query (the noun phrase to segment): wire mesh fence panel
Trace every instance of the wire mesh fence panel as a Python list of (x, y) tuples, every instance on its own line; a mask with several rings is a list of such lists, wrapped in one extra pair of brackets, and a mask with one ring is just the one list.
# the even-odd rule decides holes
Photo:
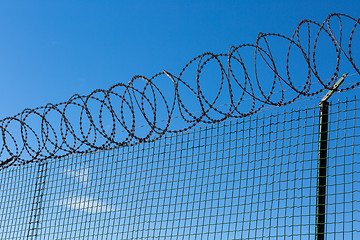
[(38, 226), (36, 223), (38, 219), (35, 220), (34, 217), (39, 216), (37, 201), (34, 197), (36, 192), (38, 193), (39, 180), (38, 171), (38, 166), (34, 164), (24, 166), (0, 171), (0, 180), (1, 182), (0, 189), (0, 239), (22, 239), (33, 234), (36, 230)]
[[(95, 153), (72, 155), (51, 160), (6, 168), (0, 171), (1, 190), (0, 195), (0, 239), (231, 239), (314, 239), (316, 226), (316, 207), (319, 113), (319, 106), (310, 107), (303, 106), (296, 109), (287, 109), (279, 112), (269, 111), (241, 119), (200, 126), (186, 132), (175, 134), (167, 134), (158, 140)], [(354, 239), (360, 237), (360, 203), (360, 133), (359, 100), (354, 99), (331, 103), (329, 117), (329, 131), (325, 238), (330, 239)]]
[(355, 239), (360, 237), (360, 206), (359, 202), (360, 196), (360, 142), (360, 120), (359, 101), (355, 99), (350, 101), (340, 102), (333, 103), (330, 109), (329, 118), (329, 141), (328, 145), (329, 151), (328, 162), (327, 189), (326, 230), (328, 239)]

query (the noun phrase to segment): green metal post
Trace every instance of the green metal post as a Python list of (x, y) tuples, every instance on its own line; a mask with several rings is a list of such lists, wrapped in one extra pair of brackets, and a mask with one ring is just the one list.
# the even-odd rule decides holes
[(316, 240), (324, 240), (325, 231), (326, 197), (326, 186), (327, 164), (327, 152), (328, 130), (328, 119), (329, 103), (326, 101), (322, 101), (320, 105), (320, 118), (319, 139), (318, 162), (317, 188), (317, 192), (316, 215)]
[(320, 102), (320, 112), (319, 135), (318, 160), (317, 188), (316, 216), (316, 240), (325, 240), (326, 210), (326, 191), (327, 169), (328, 130), (328, 122), (329, 106), (328, 99), (336, 92), (338, 88), (343, 82), (347, 74), (343, 74), (341, 78), (337, 81)]

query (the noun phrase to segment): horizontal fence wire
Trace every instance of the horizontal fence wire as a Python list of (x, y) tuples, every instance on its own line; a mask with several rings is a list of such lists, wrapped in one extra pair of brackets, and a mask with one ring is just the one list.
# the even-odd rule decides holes
[[(297, 108), (286, 108), (264, 112), (240, 119), (233, 119), (208, 125), (200, 125), (186, 132), (167, 134), (157, 140), (109, 150), (83, 154), (75, 154), (19, 166), (11, 166), (0, 171), (0, 239), (172, 239), (223, 239), (227, 240), (252, 239), (315, 239), (319, 112), (319, 105), (307, 107), (303, 104)], [(360, 104), (358, 99), (354, 98), (330, 103), (326, 209), (325, 239), (356, 239), (360, 237), (360, 157)]]

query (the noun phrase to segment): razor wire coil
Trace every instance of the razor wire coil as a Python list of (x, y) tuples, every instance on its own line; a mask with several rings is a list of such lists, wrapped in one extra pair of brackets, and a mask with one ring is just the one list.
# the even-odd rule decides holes
[[(118, 83), (106, 90), (98, 89), (87, 95), (73, 95), (68, 101), (55, 104), (50, 104), (32, 109), (26, 109), (12, 117), (8, 117), (0, 120), (1, 137), (0, 142), (0, 168), (59, 157), (74, 153), (82, 153), (112, 148), (159, 138), (167, 132), (173, 133), (186, 131), (199, 123), (215, 123), (230, 118), (239, 118), (248, 116), (258, 112), (266, 105), (281, 106), (292, 103), (301, 97), (310, 97), (330, 88), (339, 76), (344, 61), (358, 74), (360, 74), (359, 66), (354, 62), (357, 56), (353, 56), (356, 32), (360, 20), (344, 14), (332, 13), (321, 23), (310, 20), (304, 20), (299, 23), (291, 37), (275, 33), (259, 33), (254, 44), (244, 44), (230, 47), (229, 52), (217, 54), (206, 52), (191, 59), (177, 75), (164, 70), (149, 78), (141, 75), (135, 76), (127, 83)], [(326, 80), (320, 76), (317, 60), (319, 39), (324, 36), (331, 41), (336, 57), (336, 63), (331, 77)], [(206, 97), (201, 80), (202, 74), (210, 62), (217, 64), (221, 76), (217, 93), (213, 98)], [(297, 50), (305, 61), (307, 78), (300, 89), (291, 76), (291, 65), (293, 49)], [(285, 74), (280, 73), (280, 66), (271, 50), (271, 38), (284, 40), (288, 43), (285, 68)], [(260, 80), (261, 71), (259, 61), (274, 74), (268, 92)], [(249, 68), (240, 51), (244, 49), (252, 49), (254, 54), (254, 66)], [(186, 101), (189, 93), (197, 99), (201, 111), (195, 114), (189, 107)], [(139, 116), (147, 124), (147, 134), (139, 134), (135, 131)], [(220, 95), (225, 93), (229, 98), (229, 107), (224, 109), (217, 107)], [(164, 89), (156, 82), (160, 79), (168, 79), (173, 94), (168, 97), (169, 89)], [(171, 126), (175, 112), (179, 114), (183, 124), (179, 127)], [(191, 82), (185, 80), (184, 75), (196, 65), (196, 71)], [(252, 99), (249, 109), (244, 110), (241, 104), (245, 97)], [(336, 91), (347, 91), (360, 85), (358, 81)], [(76, 108), (77, 121), (71, 118), (74, 114), (72, 108)], [(344, 33), (344, 27), (349, 25), (351, 30)], [(314, 80), (320, 83), (320, 87), (314, 87)], [(32, 119), (38, 119), (35, 127)], [(349, 34), (346, 42), (344, 34)], [(103, 122), (111, 122), (110, 127)], [(121, 139), (117, 136), (121, 130)], [(333, 21), (338, 23), (334, 28)], [(94, 103), (99, 104), (96, 109)], [(136, 86), (141, 82), (141, 87)], [(239, 68), (242, 74), (238, 74)], [(314, 38), (312, 32), (316, 33)], [(303, 34), (305, 32), (305, 42)]]

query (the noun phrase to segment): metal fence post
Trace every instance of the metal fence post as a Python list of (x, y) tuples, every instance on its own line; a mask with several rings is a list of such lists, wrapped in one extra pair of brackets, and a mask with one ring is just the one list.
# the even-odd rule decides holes
[(328, 101), (327, 101), (330, 97), (337, 89), (342, 83), (347, 75), (348, 74), (344, 74), (334, 85), (332, 88), (324, 97), (320, 102), (320, 108), (319, 131), (318, 161), (317, 186), (316, 216), (316, 240), (324, 240), (325, 236), (326, 212), (326, 191), (327, 169), (327, 160), (328, 138), (328, 125), (329, 105)]
[(327, 164), (327, 152), (328, 130), (328, 114), (329, 104), (326, 100), (320, 103), (320, 113), (319, 140), (318, 159), (318, 163), (317, 186), (317, 191), (316, 214), (316, 240), (323, 240), (325, 232), (325, 217), (326, 211), (325, 207), (326, 199), (326, 186)]

